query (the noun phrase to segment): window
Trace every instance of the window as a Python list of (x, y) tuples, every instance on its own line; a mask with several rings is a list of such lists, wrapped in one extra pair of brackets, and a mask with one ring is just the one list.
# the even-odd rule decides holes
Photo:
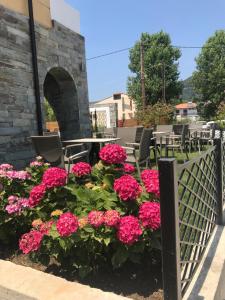
[(176, 110), (176, 114), (179, 114), (181, 112), (178, 110)]
[(113, 97), (114, 100), (120, 100), (121, 98), (121, 94), (114, 94)]
[(183, 111), (183, 115), (186, 116), (187, 114), (187, 109), (184, 109)]

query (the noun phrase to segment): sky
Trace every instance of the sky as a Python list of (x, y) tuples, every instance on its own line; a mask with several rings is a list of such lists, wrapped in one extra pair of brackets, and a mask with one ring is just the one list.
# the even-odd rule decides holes
[[(225, 29), (225, 0), (110, 0), (64, 0), (80, 12), (81, 22), (81, 34), (85, 37), (86, 45), (86, 59), (117, 50), (132, 47), (139, 39), (142, 32), (147, 32), (151, 34), (158, 32), (162, 30), (166, 32), (170, 35), (173, 45), (184, 46), (202, 46), (206, 41), (216, 30)], [(131, 74), (128, 68), (129, 60), (129, 51), (120, 53), (93, 60), (87, 61), (88, 86), (89, 90), (89, 100), (94, 101), (106, 98), (116, 92), (126, 92), (127, 77)], [(179, 61), (180, 79), (185, 79), (190, 76), (195, 69), (195, 58), (199, 53), (200, 49), (182, 49), (182, 56)]]

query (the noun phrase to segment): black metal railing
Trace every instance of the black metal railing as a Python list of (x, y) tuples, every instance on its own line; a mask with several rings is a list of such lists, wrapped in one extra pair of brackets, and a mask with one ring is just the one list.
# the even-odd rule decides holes
[(215, 225), (223, 223), (223, 216), (222, 212), (223, 206), (224, 193), (223, 189), (225, 177), (225, 144), (219, 139), (215, 139), (212, 147), (200, 156), (178, 167), (175, 158), (167, 158), (159, 160), (160, 191), (161, 213), (163, 276), (164, 299), (172, 300), (181, 300), (190, 283), (201, 260), (209, 240), (213, 232)]

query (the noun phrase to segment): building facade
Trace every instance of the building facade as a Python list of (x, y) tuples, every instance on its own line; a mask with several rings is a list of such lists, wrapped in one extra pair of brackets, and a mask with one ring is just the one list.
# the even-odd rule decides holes
[(90, 102), (89, 107), (90, 112), (92, 115), (92, 119), (96, 111), (98, 123), (99, 126), (104, 127), (110, 128), (111, 127), (115, 127), (121, 124), (122, 125), (126, 120), (130, 120), (134, 119), (135, 115), (136, 109), (134, 101), (129, 98), (127, 94), (123, 93), (116, 93), (111, 96), (102, 100), (101, 100), (94, 102)]
[(188, 103), (183, 103), (176, 105), (176, 118), (179, 119), (190, 118), (188, 119), (196, 120), (198, 117), (197, 108), (197, 104), (192, 102), (186, 102)]
[[(67, 139), (90, 136), (91, 130), (88, 103), (88, 94), (84, 37), (80, 35), (79, 14), (62, 0), (34, 0), (33, 5), (37, 53), (37, 63), (39, 74), (39, 87), (41, 102), (41, 107), (45, 97), (54, 110), (59, 126), (62, 139)], [(34, 79), (33, 58), (31, 48), (30, 28), (29, 23), (28, 0), (0, 0), (0, 120), (0, 162), (10, 162), (20, 168), (34, 156), (29, 136), (38, 134), (37, 112)], [(42, 108), (42, 123), (44, 128), (45, 122), (44, 109)]]

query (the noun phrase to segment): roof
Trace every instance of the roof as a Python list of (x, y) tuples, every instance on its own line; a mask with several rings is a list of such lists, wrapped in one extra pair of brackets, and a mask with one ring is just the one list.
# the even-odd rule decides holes
[(197, 104), (192, 102), (186, 102), (188, 103), (183, 103), (176, 105), (176, 109), (192, 109), (197, 107)]

